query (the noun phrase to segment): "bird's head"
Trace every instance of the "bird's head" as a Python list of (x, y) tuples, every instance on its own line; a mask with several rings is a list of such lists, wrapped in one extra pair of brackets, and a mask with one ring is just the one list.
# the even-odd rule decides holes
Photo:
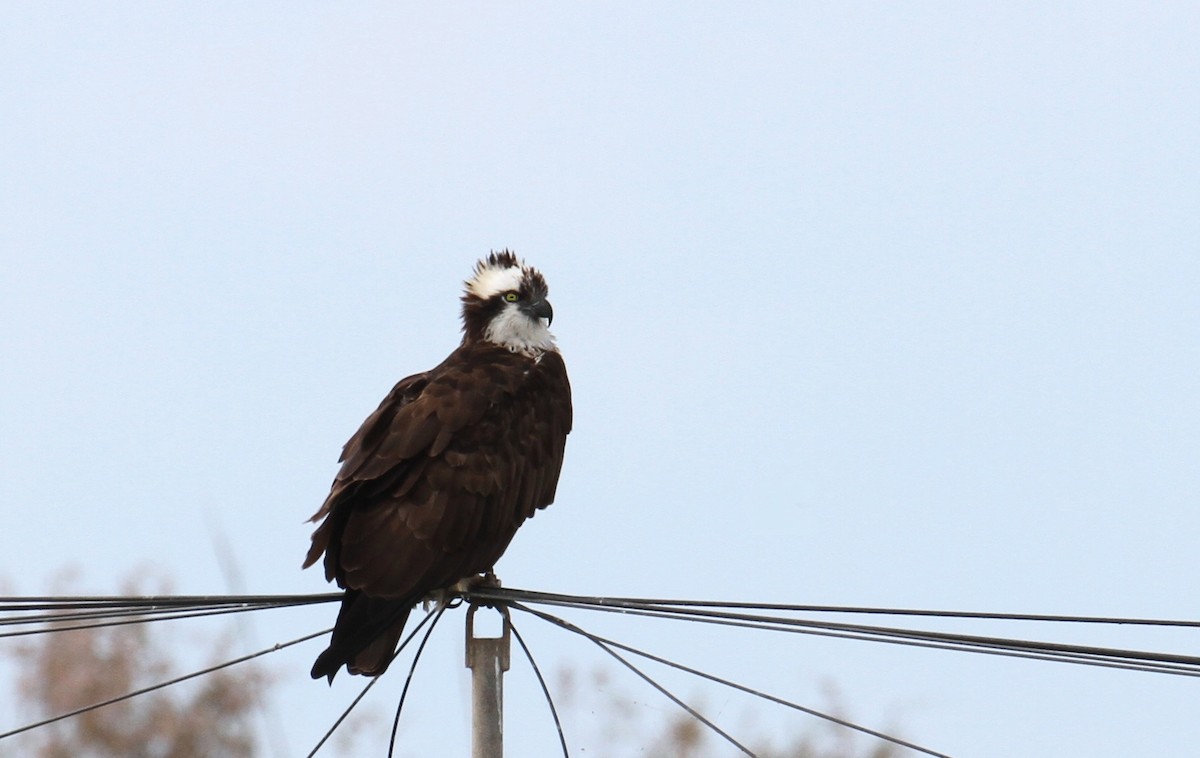
[(473, 276), (465, 282), (462, 312), (465, 340), (486, 340), (505, 347), (514, 352), (533, 354), (555, 349), (554, 339), (548, 328), (553, 316), (553, 310), (547, 299), (548, 288), (543, 275), (506, 250), (499, 253), (494, 252), (477, 262)]

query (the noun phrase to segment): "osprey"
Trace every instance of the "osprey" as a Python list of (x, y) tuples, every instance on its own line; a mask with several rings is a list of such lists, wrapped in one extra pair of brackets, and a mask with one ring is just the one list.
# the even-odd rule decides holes
[(345, 592), (329, 646), (315, 661), (311, 677), (332, 679), (344, 664), (350, 673), (378, 677), (389, 665), (411, 609), (430, 593), (491, 569), (524, 521), (553, 502), (573, 413), (566, 368), (548, 328), (553, 314), (544, 277), (507, 250), (479, 260), (462, 296), (463, 341), (438, 367), (401, 380), (344, 446), (331, 492), (311, 521), (319, 521), (303, 567), (312, 566), (323, 554), (326, 581), (335, 580)]

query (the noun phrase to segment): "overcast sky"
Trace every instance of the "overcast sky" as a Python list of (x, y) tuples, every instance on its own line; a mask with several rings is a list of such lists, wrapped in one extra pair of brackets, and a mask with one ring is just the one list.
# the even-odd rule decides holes
[[(17, 592), (39, 593), (65, 564), (79, 567), (88, 590), (110, 592), (137, 567), (156, 566), (184, 593), (228, 592), (210, 534), (224, 533), (250, 593), (327, 591), (319, 571), (298, 570), (342, 444), (397, 379), (436, 364), (457, 344), (460, 283), (488, 249), (512, 248), (546, 273), (577, 412), (556, 504), (525, 526), (497, 570), (506, 585), (565, 592), (1196, 619), (1200, 549), (1200, 13), (1192, 3), (692, 3), (620, 4), (2, 3), (0, 10), (0, 479), (5, 516), (0, 575)], [(850, 717), (957, 756), (1177, 754), (1200, 741), (1196, 680), (978, 656), (579, 615), (605, 633), (814, 707), (828, 705), (821, 687), (834, 682)], [(467, 755), (468, 709), (459, 614), (443, 621), (406, 706), (401, 753)], [(271, 656), (290, 755), (304, 755), (364, 682), (341, 676), (332, 689), (308, 679), (316, 641)], [(557, 738), (524, 664), (515, 660), (507, 726), (512, 755), (552, 755)], [(957, 625), (955, 629), (1197, 654), (1198, 635)], [(672, 678), (736, 729), (812, 730), (811, 719)], [(527, 620), (523, 628), (545, 670), (600, 665), (584, 644)], [(253, 636), (263, 646), (331, 625), (334, 607), (255, 614)], [(670, 704), (613, 668), (610, 691), (634, 695), (642, 720), (666, 719)], [(604, 738), (579, 714), (566, 728), (574, 753), (596, 754)], [(389, 721), (404, 676), (394, 671), (366, 703)], [(382, 756), (384, 734), (364, 726), (358, 754)], [(7, 693), (3, 725), (20, 720)]]

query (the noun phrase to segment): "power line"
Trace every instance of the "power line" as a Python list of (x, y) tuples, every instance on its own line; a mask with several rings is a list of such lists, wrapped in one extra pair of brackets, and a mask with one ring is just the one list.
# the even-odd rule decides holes
[[(574, 625), (524, 605), (532, 604), (785, 633), (801, 634), (1094, 666), (1144, 672), (1200, 677), (1200, 657), (1180, 654), (844, 622), (812, 617), (837, 614), (1098, 625), (1118, 625), (1167, 628), (1200, 628), (1200, 621), (1192, 620), (823, 605), (626, 597), (580, 596), (506, 588), (479, 588), (462, 594), (463, 600), (514, 607), (589, 639), (694, 716), (748, 755), (749, 751), (616, 652), (621, 650), (837, 723), (839, 719), (585, 631)], [(0, 629), (0, 638), (220, 615), (341, 601), (338, 592), (308, 595), (228, 595), (60, 596), (0, 597)], [(326, 634), (326, 630), (0, 734), (1, 739), (203, 675)], [(563, 754), (567, 754), (566, 740), (550, 691), (527, 645), (513, 629), (534, 671), (553, 716)], [(378, 680), (373, 678), (309, 754), (314, 755)], [(434, 626), (430, 626), (413, 661), (399, 705), (391, 742), (420, 653)], [(934, 755), (941, 755), (846, 721), (845, 726)], [(426, 623), (439, 619), (446, 606), (422, 620), (396, 651), (397, 656)]]
[[(338, 595), (322, 594), (316, 595), (171, 596), (116, 597), (112, 596), (48, 597), (2, 597), (0, 603), (0, 627), (37, 626), (37, 629), (0, 633), (0, 638), (64, 631), (99, 628), (124, 624), (228, 614), (275, 608), (296, 607), (329, 602), (339, 599)], [(98, 623), (68, 625), (72, 621), (94, 621)]]
[[(364, 698), (369, 691), (383, 678), (377, 675), (370, 680), (334, 723), (323, 735), (317, 743), (307, 755), (306, 758), (313, 758), (354, 709)], [(444, 608), (435, 613), (428, 613), (404, 639), (391, 657), (389, 664), (395, 661), (412, 640), (426, 624), (439, 619)]]
[[(15, 626), (19, 625), (36, 626), (36, 628), (17, 631), (0, 632), (0, 638), (4, 638), (102, 628), (134, 624), (142, 624), (159, 621), (216, 616), (287, 607), (299, 607), (292, 605), (250, 605), (237, 607), (219, 607), (207, 610), (184, 611), (173, 609), (157, 613), (148, 613), (138, 610), (130, 612), (59, 615), (0, 620), (0, 626)], [(86, 624), (66, 624), (67, 620), (94, 619), (110, 619)]]
[(538, 665), (535, 661), (529, 648), (510, 618), (508, 624), (530, 664), (544, 695), (550, 710), (555, 726), (564, 758), (570, 758), (561, 721), (547, 685)]
[(398, 727), (403, 707), (418, 664), (426, 645), (438, 623), (449, 606), (441, 603), (432, 622), (421, 641), (415, 653), (406, 678), (397, 707), (389, 740), (388, 758), (393, 758), (396, 739), (398, 734)]
[(343, 597), (341, 593), (321, 593), (297, 595), (193, 595), (101, 596), (0, 596), (0, 612), (25, 611), (37, 611), (88, 608), (112, 608), (116, 609), (149, 608), (180, 606), (257, 605), (299, 605), (340, 601)]
[(689, 714), (745, 754), (754, 758), (754, 753), (694, 708), (685, 702), (614, 650), (609, 641), (586, 632), (578, 627), (544, 613), (528, 608), (516, 603), (511, 603), (510, 606), (547, 620), (564, 629), (578, 634), (591, 641)]
[(232, 666), (300, 643), (328, 633), (332, 629), (326, 629), (321, 631), (303, 636), (284, 643), (279, 643), (268, 648), (178, 677), (99, 702), (0, 734), (0, 740), (12, 736), (88, 712), (121, 702), (129, 699)]
[[(513, 600), (525, 602), (613, 608), (679, 610), (691, 608), (696, 609), (775, 611), (797, 613), (858, 614), (1065, 623), (1200, 628), (1200, 620), (951, 610), (704, 600), (569, 595), (512, 588), (472, 590), (463, 596), (504, 601)], [(305, 595), (168, 595), (144, 596), (0, 596), (0, 613), (21, 613), (62, 610), (74, 611), (82, 615), (50, 618), (0, 617), (0, 625), (114, 616), (142, 613), (165, 613), (179, 609), (200, 610), (239, 606), (246, 610), (315, 604), (341, 601), (340, 592)]]
[[(482, 589), (470, 591), (469, 597), (499, 602), (512, 602), (521, 597), (529, 602), (620, 614), (680, 620), (772, 631), (901, 644), (912, 646), (991, 654), (1185, 676), (1200, 676), (1200, 657), (1169, 653), (1076, 645), (1060, 643), (855, 624), (773, 615), (738, 613), (723, 609), (709, 610), (696, 603), (675, 607), (651, 600), (577, 597), (508, 589)], [(1168, 626), (1178, 626), (1181, 622), (1167, 621)]]
[(904, 747), (939, 758), (952, 758), (946, 754), (940, 753), (893, 736), (784, 699), (647, 652), (625, 644), (590, 633), (573, 624), (562, 619), (527, 607), (518, 603), (513, 603), (512, 607), (534, 615), (562, 628), (580, 635), (603, 647), (613, 654), (607, 647), (614, 647), (685, 672), (796, 710), (892, 743)]
[(580, 596), (504, 587), (474, 589), (463, 596), (553, 604), (580, 605), (615, 608), (702, 608), (780, 611), (798, 613), (828, 613), (906, 616), (1092, 624), (1137, 625), (1168, 627), (1200, 628), (1200, 620), (1189, 620), (1081, 615), (1042, 614), (980, 611), (967, 611), (860, 606), (766, 603), (753, 602), (595, 596)]

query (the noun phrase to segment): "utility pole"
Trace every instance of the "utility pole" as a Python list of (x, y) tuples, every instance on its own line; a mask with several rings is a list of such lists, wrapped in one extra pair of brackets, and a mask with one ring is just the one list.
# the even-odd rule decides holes
[(472, 758), (503, 758), (503, 672), (509, 670), (511, 631), (507, 609), (497, 608), (503, 623), (501, 637), (475, 637), (475, 614), (480, 606), (472, 602), (466, 616), (466, 665), (472, 672)]

